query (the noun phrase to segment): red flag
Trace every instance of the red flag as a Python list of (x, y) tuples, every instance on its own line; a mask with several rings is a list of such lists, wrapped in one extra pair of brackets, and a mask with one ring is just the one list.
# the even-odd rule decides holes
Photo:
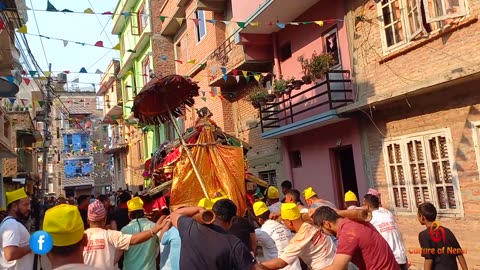
[(175, 62), (177, 62), (181, 64), (182, 64), (184, 63), (180, 60), (175, 60)]
[(99, 47), (104, 47), (103, 42), (104, 41), (98, 41), (93, 45)]
[(0, 30), (6, 29), (5, 28), (5, 26), (3, 20), (0, 20)]
[(199, 21), (200, 21), (197, 17), (196, 19), (192, 19), (194, 22), (197, 27), (199, 25)]
[(29, 100), (25, 99), (20, 99), (23, 106), (25, 106), (25, 102)]
[(21, 74), (23, 75), (27, 75), (27, 72), (24, 70), (22, 70)]
[(30, 79), (28, 78), (23, 78), (23, 79), (27, 86), (30, 84)]
[(63, 73), (68, 74), (71, 72), (67, 70), (66, 70), (64, 71), (63, 72)]
[(238, 74), (238, 70), (237, 69), (233, 69), (232, 72), (233, 76), (236, 76)]

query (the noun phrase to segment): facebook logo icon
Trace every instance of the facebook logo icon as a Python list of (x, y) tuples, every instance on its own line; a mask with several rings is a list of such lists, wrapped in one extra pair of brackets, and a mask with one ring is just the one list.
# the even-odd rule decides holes
[(49, 233), (48, 233), (44, 231), (38, 231), (31, 235), (29, 243), (32, 250), (35, 254), (42, 255), (47, 254), (52, 249), (53, 245), (53, 240)]

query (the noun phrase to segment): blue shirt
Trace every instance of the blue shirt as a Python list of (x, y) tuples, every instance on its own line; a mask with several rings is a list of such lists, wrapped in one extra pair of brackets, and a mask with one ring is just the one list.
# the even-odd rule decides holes
[(181, 239), (178, 231), (176, 227), (172, 227), (166, 232), (165, 232), (160, 242), (160, 259), (161, 257), (160, 266), (160, 270), (180, 270), (180, 259), (181, 243)]
[[(158, 237), (154, 237), (141, 244), (131, 246), (124, 253), (123, 269), (126, 270), (132, 269), (136, 270), (139, 269), (139, 265), (141, 265), (143, 270), (156, 270), (156, 259), (158, 252)], [(143, 231), (147, 231), (154, 228), (156, 224), (145, 218), (141, 218), (132, 220), (129, 224), (122, 228), (121, 232), (125, 234), (135, 234)]]

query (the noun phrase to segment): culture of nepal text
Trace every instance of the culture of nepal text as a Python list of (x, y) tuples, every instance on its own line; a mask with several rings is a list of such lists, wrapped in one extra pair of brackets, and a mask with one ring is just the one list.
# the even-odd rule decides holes
[(448, 247), (441, 247), (436, 249), (434, 248), (409, 248), (409, 253), (411, 254), (432, 255), (441, 255), (445, 254), (450, 255), (454, 255), (467, 254), (467, 249)]

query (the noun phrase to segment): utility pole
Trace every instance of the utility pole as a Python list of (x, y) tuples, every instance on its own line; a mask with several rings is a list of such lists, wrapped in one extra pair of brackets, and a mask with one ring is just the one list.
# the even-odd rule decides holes
[[(46, 208), (46, 196), (48, 175), (47, 170), (47, 163), (49, 148), (50, 147), (52, 138), (49, 129), (51, 122), (50, 115), (52, 99), (52, 95), (53, 87), (51, 86), (52, 82), (51, 74), (47, 78), (46, 93), (46, 99), (44, 111), (44, 137), (43, 154), (43, 158), (42, 160), (43, 164), (42, 171), (41, 194), (41, 210), (42, 208), (40, 219), (42, 225), (43, 219)], [(51, 73), (51, 64), (49, 64), (49, 72)]]

